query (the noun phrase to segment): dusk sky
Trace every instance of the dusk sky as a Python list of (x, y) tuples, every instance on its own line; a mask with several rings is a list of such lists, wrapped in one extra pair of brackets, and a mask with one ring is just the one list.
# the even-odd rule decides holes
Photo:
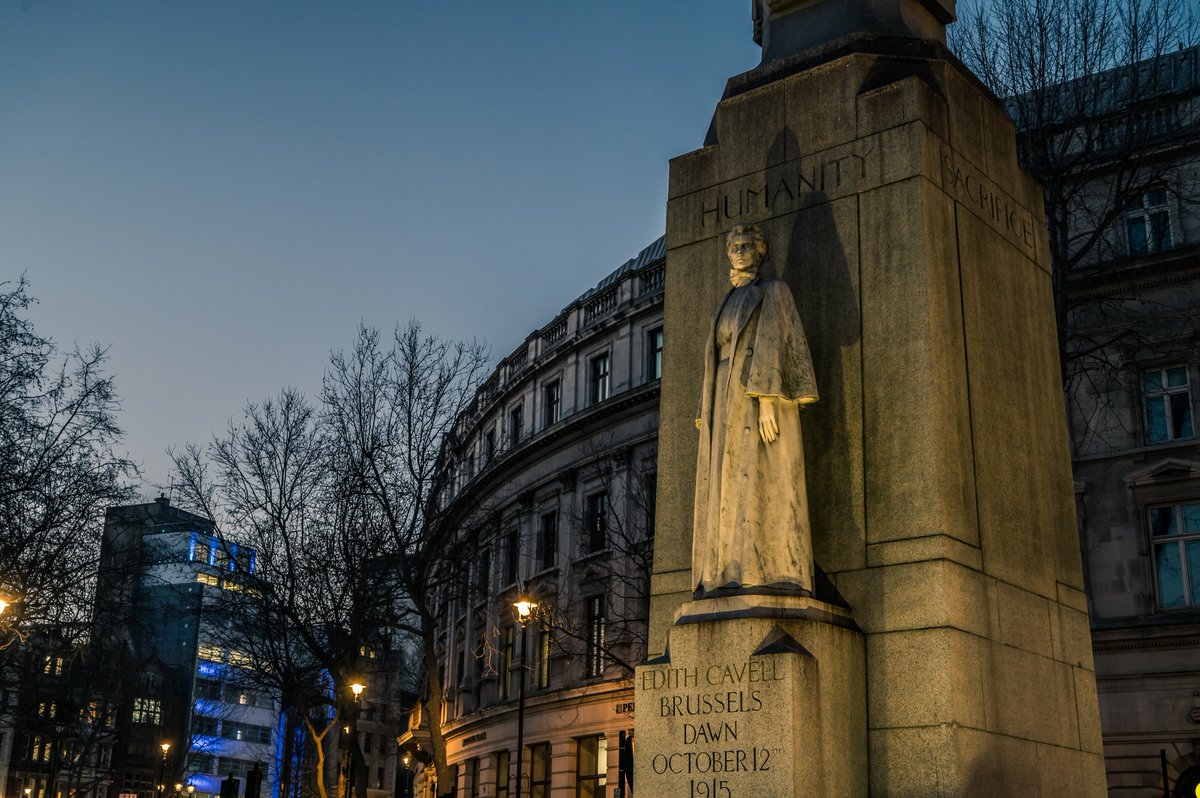
[(245, 405), (290, 385), (315, 394), (330, 350), (350, 346), (359, 321), (386, 328), (413, 318), (444, 338), (483, 338), (500, 358), (562, 307), (663, 233), (668, 159), (700, 146), (726, 78), (758, 64), (746, 0), (514, 0), (510, 2), (175, 0), (0, 0), (0, 280), (26, 274), (39, 301), (33, 316), (39, 330), (65, 347), (96, 342), (111, 346), (109, 368), (118, 377), (128, 452), (143, 465), (147, 499), (168, 479), (167, 446), (206, 441)]

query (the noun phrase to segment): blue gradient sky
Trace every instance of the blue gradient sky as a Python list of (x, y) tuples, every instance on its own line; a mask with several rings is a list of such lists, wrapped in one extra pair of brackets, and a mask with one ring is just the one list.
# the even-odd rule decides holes
[(0, 0), (0, 280), (27, 274), (38, 299), (35, 322), (61, 344), (108, 343), (122, 398), (128, 449), (152, 484), (168, 480), (167, 446), (208, 439), (244, 406), (289, 384), (314, 393), (330, 350), (350, 345), (358, 321), (385, 327), (415, 317), (437, 335), (485, 338), (497, 357), (663, 231), (668, 158), (699, 147), (726, 78), (758, 63), (745, 0), (514, 0), (510, 2), (175, 0)]

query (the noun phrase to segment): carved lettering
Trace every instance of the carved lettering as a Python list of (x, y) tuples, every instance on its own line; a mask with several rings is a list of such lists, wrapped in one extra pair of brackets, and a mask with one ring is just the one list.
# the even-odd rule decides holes
[(746, 185), (725, 189), (715, 189), (702, 195), (699, 206), (699, 221), (701, 228), (719, 227), (725, 221), (762, 215), (771, 212), (781, 212), (819, 200), (821, 194), (843, 194), (863, 188), (869, 180), (877, 179), (879, 174), (877, 147), (874, 143), (859, 142), (794, 161), (781, 167), (767, 169), (765, 182), (761, 177)]

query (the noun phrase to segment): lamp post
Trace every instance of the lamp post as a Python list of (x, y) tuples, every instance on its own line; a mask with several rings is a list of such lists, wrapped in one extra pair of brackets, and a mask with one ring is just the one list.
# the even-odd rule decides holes
[(162, 753), (158, 781), (157, 785), (159, 798), (162, 798), (165, 791), (165, 773), (167, 757), (171, 747), (171, 743), (166, 741), (162, 741), (159, 746)]
[(343, 749), (343, 755), (345, 759), (344, 773), (345, 793), (345, 798), (352, 798), (353, 792), (353, 783), (355, 770), (351, 747), (357, 739), (357, 719), (360, 700), (366, 688), (362, 682), (355, 680), (348, 686), (354, 698), (354, 706), (351, 710), (348, 722), (343, 728), (347, 736), (346, 744)]
[(525, 700), (525, 668), (527, 625), (537, 605), (527, 597), (522, 596), (513, 604), (521, 630), (521, 647), (518, 683), (518, 721), (515, 798), (521, 798), (522, 779)]

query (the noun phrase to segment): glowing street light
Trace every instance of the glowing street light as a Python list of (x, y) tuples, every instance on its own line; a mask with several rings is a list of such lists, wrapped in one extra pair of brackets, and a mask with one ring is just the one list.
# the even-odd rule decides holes
[(356, 701), (357, 702), (366, 688), (364, 684), (356, 681), (350, 684), (350, 689), (354, 696)]
[(10, 606), (10, 602), (4, 599), (5, 598), (0, 598), (0, 615), (3, 615), (6, 609)]
[(525, 660), (527, 648), (527, 624), (538, 605), (527, 596), (521, 594), (513, 604), (521, 630), (521, 657), (519, 678), (517, 748), (515, 798), (521, 798), (525, 702)]

